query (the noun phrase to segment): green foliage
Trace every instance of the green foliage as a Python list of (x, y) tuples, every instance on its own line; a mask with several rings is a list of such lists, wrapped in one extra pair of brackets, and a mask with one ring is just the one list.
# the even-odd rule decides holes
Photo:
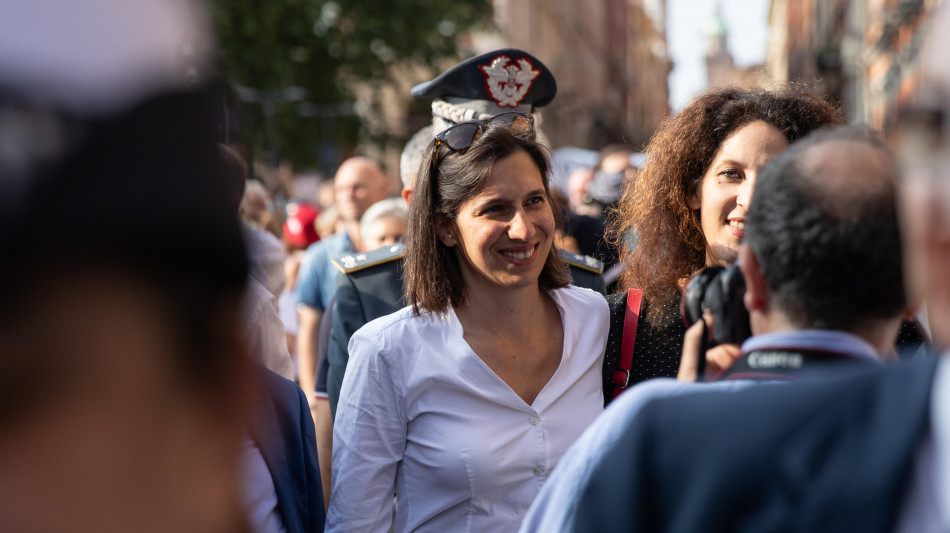
[[(489, 20), (491, 8), (487, 0), (281, 0), (213, 0), (211, 4), (213, 20), (218, 39), (223, 73), (233, 85), (265, 91), (277, 91), (290, 86), (304, 87), (308, 103), (326, 104), (352, 101), (352, 95), (342, 83), (342, 79), (355, 79), (376, 84), (385, 84), (389, 67), (402, 61), (431, 66), (444, 57), (456, 57), (458, 36)], [(345, 151), (357, 143), (360, 133), (358, 120), (353, 116), (328, 119), (297, 117), (295, 103), (277, 102), (275, 112), (281, 157), (292, 159), (297, 167), (327, 166), (325, 161), (318, 161), (319, 145), (325, 134), (321, 129), (329, 124), (334, 129), (330, 137)], [(245, 136), (258, 158), (267, 154), (266, 123), (259, 103), (244, 103), (238, 107)]]

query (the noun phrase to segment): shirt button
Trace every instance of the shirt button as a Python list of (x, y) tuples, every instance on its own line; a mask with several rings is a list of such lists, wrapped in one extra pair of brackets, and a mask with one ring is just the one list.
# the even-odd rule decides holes
[(531, 425), (536, 425), (539, 423), (539, 419), (536, 417), (531, 417), (530, 420)]
[(539, 468), (535, 468), (533, 471), (534, 475), (539, 477), (543, 474), (543, 470)]

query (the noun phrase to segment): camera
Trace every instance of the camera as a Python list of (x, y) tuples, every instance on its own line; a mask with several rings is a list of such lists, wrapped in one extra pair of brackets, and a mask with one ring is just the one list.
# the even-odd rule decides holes
[(702, 319), (704, 311), (708, 310), (713, 316), (712, 339), (708, 344), (709, 348), (722, 344), (740, 344), (751, 336), (750, 317), (743, 301), (746, 286), (744, 278), (736, 263), (725, 267), (719, 266), (707, 267), (694, 276), (688, 284), (682, 300), (681, 311), (687, 327)]

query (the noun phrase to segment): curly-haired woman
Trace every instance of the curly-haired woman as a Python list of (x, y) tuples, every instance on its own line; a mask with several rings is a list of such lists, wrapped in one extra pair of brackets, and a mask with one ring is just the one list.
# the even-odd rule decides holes
[[(705, 92), (662, 124), (646, 148), (647, 162), (634, 184), (626, 189), (614, 218), (614, 234), (621, 244), (624, 269), (620, 279), (624, 292), (607, 297), (611, 311), (611, 326), (604, 366), (605, 402), (632, 384), (656, 377), (676, 377), (685, 329), (680, 313), (681, 295), (689, 278), (703, 267), (733, 263), (744, 232), (745, 214), (751, 199), (757, 174), (766, 163), (793, 142), (822, 126), (844, 122), (840, 109), (801, 87), (788, 86), (776, 89), (719, 88)], [(628, 354), (632, 345), (632, 362), (621, 364), (621, 345), (625, 336)]]

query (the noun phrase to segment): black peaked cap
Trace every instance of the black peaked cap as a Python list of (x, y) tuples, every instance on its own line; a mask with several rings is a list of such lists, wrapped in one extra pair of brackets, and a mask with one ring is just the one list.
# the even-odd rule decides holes
[(500, 107), (516, 107), (523, 104), (529, 104), (535, 107), (547, 106), (555, 97), (557, 90), (556, 82), (552, 73), (542, 62), (532, 55), (522, 50), (511, 48), (506, 48), (480, 55), (461, 62), (430, 81), (419, 84), (412, 88), (411, 93), (414, 97), (433, 98), (453, 97), (492, 101)]

